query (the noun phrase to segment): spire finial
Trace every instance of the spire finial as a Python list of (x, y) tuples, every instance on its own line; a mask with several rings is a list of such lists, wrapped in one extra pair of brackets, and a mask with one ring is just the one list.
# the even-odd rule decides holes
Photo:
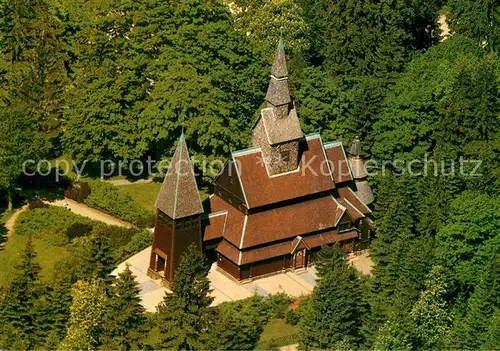
[(278, 47), (278, 51), (284, 51), (284, 38), (283, 34), (284, 32), (284, 28), (282, 25), (280, 28), (280, 37)]

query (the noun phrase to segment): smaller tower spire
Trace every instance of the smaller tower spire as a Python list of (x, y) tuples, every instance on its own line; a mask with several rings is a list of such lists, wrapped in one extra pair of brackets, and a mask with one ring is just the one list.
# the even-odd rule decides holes
[(203, 211), (195, 178), (193, 167), (191, 163), (183, 131), (182, 131), (177, 147), (157, 198), (156, 203), (156, 208), (170, 217), (170, 218), (175, 219), (201, 214)]
[(373, 202), (374, 198), (373, 193), (367, 179), (368, 174), (367, 174), (364, 161), (361, 155), (361, 144), (360, 140), (357, 135), (354, 139), (349, 152), (349, 161), (357, 189), (356, 195), (367, 205)]

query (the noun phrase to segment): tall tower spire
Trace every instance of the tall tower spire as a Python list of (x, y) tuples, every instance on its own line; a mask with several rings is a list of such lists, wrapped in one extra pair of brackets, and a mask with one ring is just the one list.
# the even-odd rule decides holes
[(270, 82), (266, 96), (267, 107), (271, 107), (275, 109), (275, 113), (278, 118), (282, 118), (287, 117), (292, 107), (291, 105), (292, 101), (289, 91), (288, 82), (288, 72), (284, 48), (283, 27), (282, 27), (279, 41), (273, 64), (271, 68)]
[(298, 168), (299, 154), (299, 141), (303, 136), (300, 124), (292, 98), (290, 95), (288, 84), (288, 72), (284, 48), (283, 30), (282, 29), (274, 61), (271, 70), (269, 86), (266, 96), (266, 108), (262, 109), (259, 119), (256, 122), (253, 129), (253, 145), (261, 148), (267, 170), (270, 176), (294, 170)]
[(357, 135), (354, 139), (350, 149), (349, 156), (349, 161), (357, 189), (356, 195), (367, 205), (373, 202), (374, 198), (373, 193), (367, 179), (368, 174), (367, 174), (364, 161), (361, 154), (361, 144), (360, 140)]

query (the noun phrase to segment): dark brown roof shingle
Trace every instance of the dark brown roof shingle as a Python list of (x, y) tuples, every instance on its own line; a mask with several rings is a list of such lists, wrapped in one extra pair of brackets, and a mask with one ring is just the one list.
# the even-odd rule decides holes
[(200, 199), (192, 165), (190, 160), (187, 146), (183, 135), (181, 135), (178, 144), (167, 173), (165, 177), (156, 201), (156, 208), (173, 219), (186, 217), (203, 213), (203, 211)]

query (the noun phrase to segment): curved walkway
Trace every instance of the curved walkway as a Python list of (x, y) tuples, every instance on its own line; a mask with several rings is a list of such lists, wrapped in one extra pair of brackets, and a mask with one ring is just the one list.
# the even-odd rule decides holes
[(95, 209), (91, 208), (86, 205), (67, 198), (63, 200), (58, 200), (50, 202), (44, 202), (50, 205), (64, 207), (70, 209), (74, 213), (88, 218), (106, 223), (106, 224), (129, 228), (134, 226), (130, 223), (123, 221), (112, 216), (102, 211)]
[(24, 206), (16, 210), (5, 223), (5, 227), (6, 227), (8, 231), (7, 236), (10, 237), (14, 232), (15, 223), (19, 215), (23, 212), (24, 212), (27, 207), (27, 205), (24, 205)]

